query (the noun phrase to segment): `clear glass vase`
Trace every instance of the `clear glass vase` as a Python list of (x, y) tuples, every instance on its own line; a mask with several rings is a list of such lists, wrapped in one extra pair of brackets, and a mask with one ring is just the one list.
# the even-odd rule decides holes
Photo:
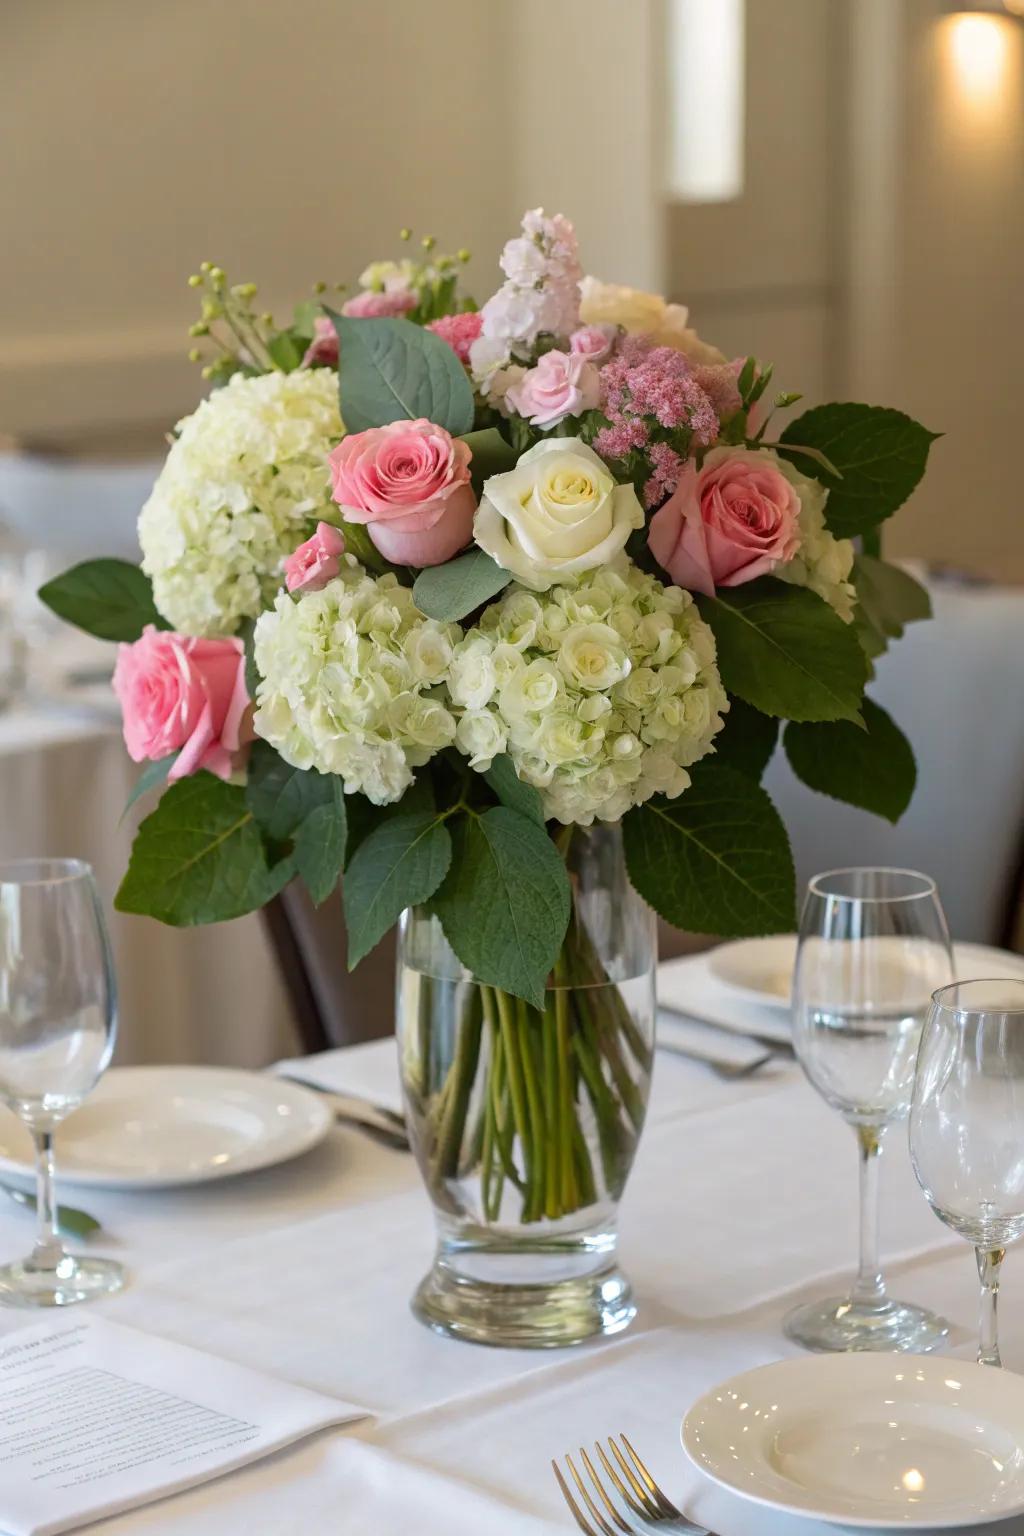
[(408, 910), (401, 921), (398, 962), (398, 1034), (403, 1084), (412, 1143), (437, 1219), (438, 1243), (435, 1261), (412, 1301), (416, 1316), (439, 1332), (476, 1342), (515, 1347), (558, 1347), (622, 1330), (636, 1314), (631, 1289), (617, 1262), (617, 1210), (634, 1158), (648, 1102), (654, 1043), (656, 934), (653, 914), (627, 881), (619, 827), (603, 825), (560, 835), (573, 890), (573, 909), (563, 947), (549, 979), (543, 1012), (476, 978), (457, 960), (436, 919), (421, 907)]

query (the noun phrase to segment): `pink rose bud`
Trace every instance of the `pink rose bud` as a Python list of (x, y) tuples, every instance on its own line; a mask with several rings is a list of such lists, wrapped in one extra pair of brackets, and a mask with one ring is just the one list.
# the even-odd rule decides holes
[(427, 324), (425, 328), (445, 340), (464, 364), (468, 365), (470, 358), (470, 346), (480, 336), (484, 319), (480, 312), (464, 312), (441, 317)]
[(778, 467), (778, 462), (770, 452), (723, 446), (709, 451), (699, 472), (692, 461), (686, 462), (674, 493), (650, 521), (649, 548), (677, 586), (712, 596), (717, 586), (737, 586), (772, 571), (778, 563), (792, 559), (799, 547), (800, 500), (794, 487)]
[(345, 550), (345, 540), (340, 530), (324, 522), (319, 522), (315, 533), (301, 545), (284, 562), (285, 584), (290, 594), (320, 590), (339, 573), (341, 556)]
[(583, 356), (552, 350), (542, 355), (535, 366), (506, 392), (506, 404), (538, 427), (553, 427), (569, 416), (576, 416), (599, 405), (600, 381), (597, 368)]
[(469, 465), (472, 455), (468, 445), (426, 419), (397, 421), (345, 437), (329, 456), (334, 499), (341, 507), (346, 520), (367, 525), (370, 538), (386, 560), (419, 568), (442, 564), (470, 542), (476, 502), (470, 483)]
[(168, 775), (170, 782), (205, 769), (226, 780), (239, 765), (244, 747), (252, 740), (243, 643), (238, 639), (199, 639), (147, 626), (137, 642), (120, 645), (112, 684), (122, 709), (124, 740), (133, 761), (157, 760), (176, 752), (180, 754)]
[(337, 333), (332, 322), (325, 316), (317, 316), (314, 321), (314, 331), (312, 340), (303, 357), (302, 366), (307, 367), (317, 364), (337, 366), (339, 354)]
[(342, 305), (342, 314), (347, 317), (359, 318), (401, 317), (414, 309), (418, 301), (415, 293), (405, 287), (386, 291), (363, 290)]
[(597, 365), (601, 364), (610, 357), (619, 331), (617, 326), (607, 323), (584, 325), (575, 331), (570, 338), (570, 349), (573, 354), (578, 355)]

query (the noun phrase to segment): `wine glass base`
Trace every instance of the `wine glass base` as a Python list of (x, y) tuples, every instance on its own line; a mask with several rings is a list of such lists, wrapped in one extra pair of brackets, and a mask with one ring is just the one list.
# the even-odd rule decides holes
[(19, 1261), (0, 1266), (0, 1304), (24, 1307), (65, 1307), (121, 1291), (126, 1281), (126, 1273), (122, 1265), (110, 1259), (76, 1256), (67, 1254), (55, 1269), (34, 1267), (31, 1259)]
[(871, 1307), (856, 1303), (848, 1297), (835, 1297), (804, 1304), (790, 1311), (783, 1320), (783, 1330), (787, 1338), (809, 1350), (820, 1352), (879, 1351), (925, 1353), (939, 1346), (948, 1336), (949, 1324), (939, 1316), (913, 1305), (890, 1300), (879, 1306)]

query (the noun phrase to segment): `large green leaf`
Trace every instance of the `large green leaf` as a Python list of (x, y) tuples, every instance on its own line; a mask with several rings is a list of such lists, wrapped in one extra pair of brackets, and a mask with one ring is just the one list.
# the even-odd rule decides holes
[(738, 769), (756, 782), (760, 781), (776, 747), (779, 731), (779, 719), (762, 713), (735, 696), (731, 701), (723, 729), (713, 738), (717, 761), (726, 763)]
[(861, 644), (869, 656), (878, 656), (886, 650), (889, 640), (903, 635), (905, 624), (931, 618), (931, 603), (928, 591), (902, 568), (866, 554), (858, 554), (854, 560), (853, 578), (858, 600), (855, 612), (855, 625)]
[(426, 418), (457, 436), (471, 431), (474, 418), (473, 394), (465, 369), (450, 346), (438, 336), (403, 318), (354, 319), (328, 311), (339, 338), (339, 382), (341, 415), (350, 434), (404, 419)]
[(119, 911), (150, 915), (175, 927), (227, 921), (262, 907), (284, 886), (293, 871), (290, 859), (271, 864), (242, 787), (223, 782), (205, 771), (171, 785), (154, 812), (142, 822), (133, 844), (129, 867), (114, 902)]
[(483, 775), (501, 803), (543, 827), (545, 820), (542, 801), (539, 791), (519, 778), (511, 758), (505, 754), (493, 759), (491, 766)]
[(443, 820), (432, 812), (388, 818), (362, 841), (346, 870), (343, 891), (348, 938), (348, 963), (351, 970), (379, 941), (406, 908), (431, 898), (448, 872), (452, 854), (451, 839)]
[(518, 461), (519, 454), (506, 440), (497, 429), (492, 427), (465, 433), (463, 439), (472, 451), (470, 470), (474, 491), (479, 499), (486, 480), (496, 475), (511, 470)]
[(450, 621), (461, 619), (503, 590), (512, 577), (481, 549), (474, 548), (450, 562), (423, 570), (416, 579), (413, 589), (414, 599), (421, 612), (437, 620)]
[(716, 598), (699, 597), (700, 610), (715, 634), (719, 667), (724, 687), (764, 714), (799, 720), (857, 719), (867, 673), (867, 661), (853, 628), (843, 622), (822, 598), (810, 591), (767, 577), (733, 588), (719, 588)]
[[(813, 408), (788, 424), (781, 436), (781, 451), (805, 473), (823, 482), (830, 489), (825, 518), (829, 529), (839, 537), (853, 537), (875, 527), (897, 510), (914, 490), (924, 473), (931, 444), (939, 434), (933, 434), (901, 411), (855, 403), (832, 403)], [(825, 456), (838, 472), (840, 479), (822, 468), (821, 461), (800, 452), (800, 448), (810, 448)]]
[(39, 599), (62, 619), (103, 640), (130, 642), (138, 639), (148, 624), (164, 630), (169, 627), (155, 606), (150, 578), (137, 566), (118, 559), (104, 558), (80, 563), (44, 584), (38, 591)]
[(453, 856), (449, 873), (431, 903), (457, 956), (479, 980), (519, 996), (536, 1008), (543, 1008), (547, 977), (561, 949), (570, 913), (570, 887), (565, 865), (543, 828), (507, 807), (498, 805), (481, 815), (469, 814), (452, 819)]
[(622, 823), (628, 872), (635, 888), (662, 917), (679, 928), (725, 936), (746, 936), (789, 931), (795, 926), (795, 875), (785, 827), (766, 792), (744, 774), (711, 758), (693, 766), (691, 786), (674, 801), (657, 797), (629, 812)]
[(256, 741), (251, 749), (245, 793), (247, 805), (265, 837), (273, 844), (294, 843), (294, 865), (317, 904), (327, 897), (338, 881), (344, 860), (346, 833), (346, 808), (341, 781), (338, 776), (292, 767), (266, 742)]
[(783, 738), (785, 752), (796, 775), (812, 789), (897, 822), (911, 801), (916, 781), (916, 765), (911, 745), (884, 709), (865, 697), (862, 708), (865, 730), (846, 722), (787, 725)]
[(166, 783), (169, 772), (179, 753), (174, 752), (158, 760), (150, 761), (140, 774), (127, 799), (122, 816), (143, 796)]

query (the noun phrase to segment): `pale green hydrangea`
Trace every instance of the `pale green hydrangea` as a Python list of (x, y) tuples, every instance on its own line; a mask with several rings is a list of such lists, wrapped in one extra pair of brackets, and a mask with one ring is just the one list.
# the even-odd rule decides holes
[(688, 593), (663, 584), (621, 559), (539, 594), (513, 584), (456, 646), (448, 672), (448, 688), (457, 717), (455, 744), (476, 770), (485, 771), (495, 756), (507, 751), (521, 779), (540, 790), (546, 817), (568, 824), (590, 825), (595, 818), (614, 821), (656, 793), (677, 797), (691, 782), (685, 769), (707, 753), (729, 707), (716, 667), (714, 639)]
[(823, 598), (845, 622), (852, 622), (856, 598), (855, 588), (849, 579), (854, 561), (854, 546), (850, 540), (837, 538), (825, 527), (825, 507), (829, 491), (819, 482), (802, 474), (789, 461), (777, 458), (776, 466), (795, 488), (800, 499), (800, 548), (793, 559), (775, 567), (772, 574), (779, 579), (808, 588)]
[(334, 521), (337, 509), (331, 499), (327, 455), (343, 431), (338, 404), (336, 375), (330, 370), (312, 369), (250, 377), (237, 374), (179, 424), (177, 437), (138, 523), (144, 570), (152, 578), (157, 608), (176, 629), (193, 636), (233, 635), (242, 619), (256, 617), (281, 585), (281, 562), (311, 534), (318, 520)]
[(414, 770), (455, 739), (456, 725), (444, 684), (462, 629), (424, 617), (414, 604), (412, 593), (390, 574), (374, 579), (350, 556), (343, 556), (341, 573), (321, 590), (293, 597), (281, 592), (273, 609), (261, 615), (255, 630), (255, 660), (262, 679), (256, 693), (255, 731), (295, 767), (341, 775), (346, 793), (361, 792), (379, 806), (398, 800), (412, 782)]

